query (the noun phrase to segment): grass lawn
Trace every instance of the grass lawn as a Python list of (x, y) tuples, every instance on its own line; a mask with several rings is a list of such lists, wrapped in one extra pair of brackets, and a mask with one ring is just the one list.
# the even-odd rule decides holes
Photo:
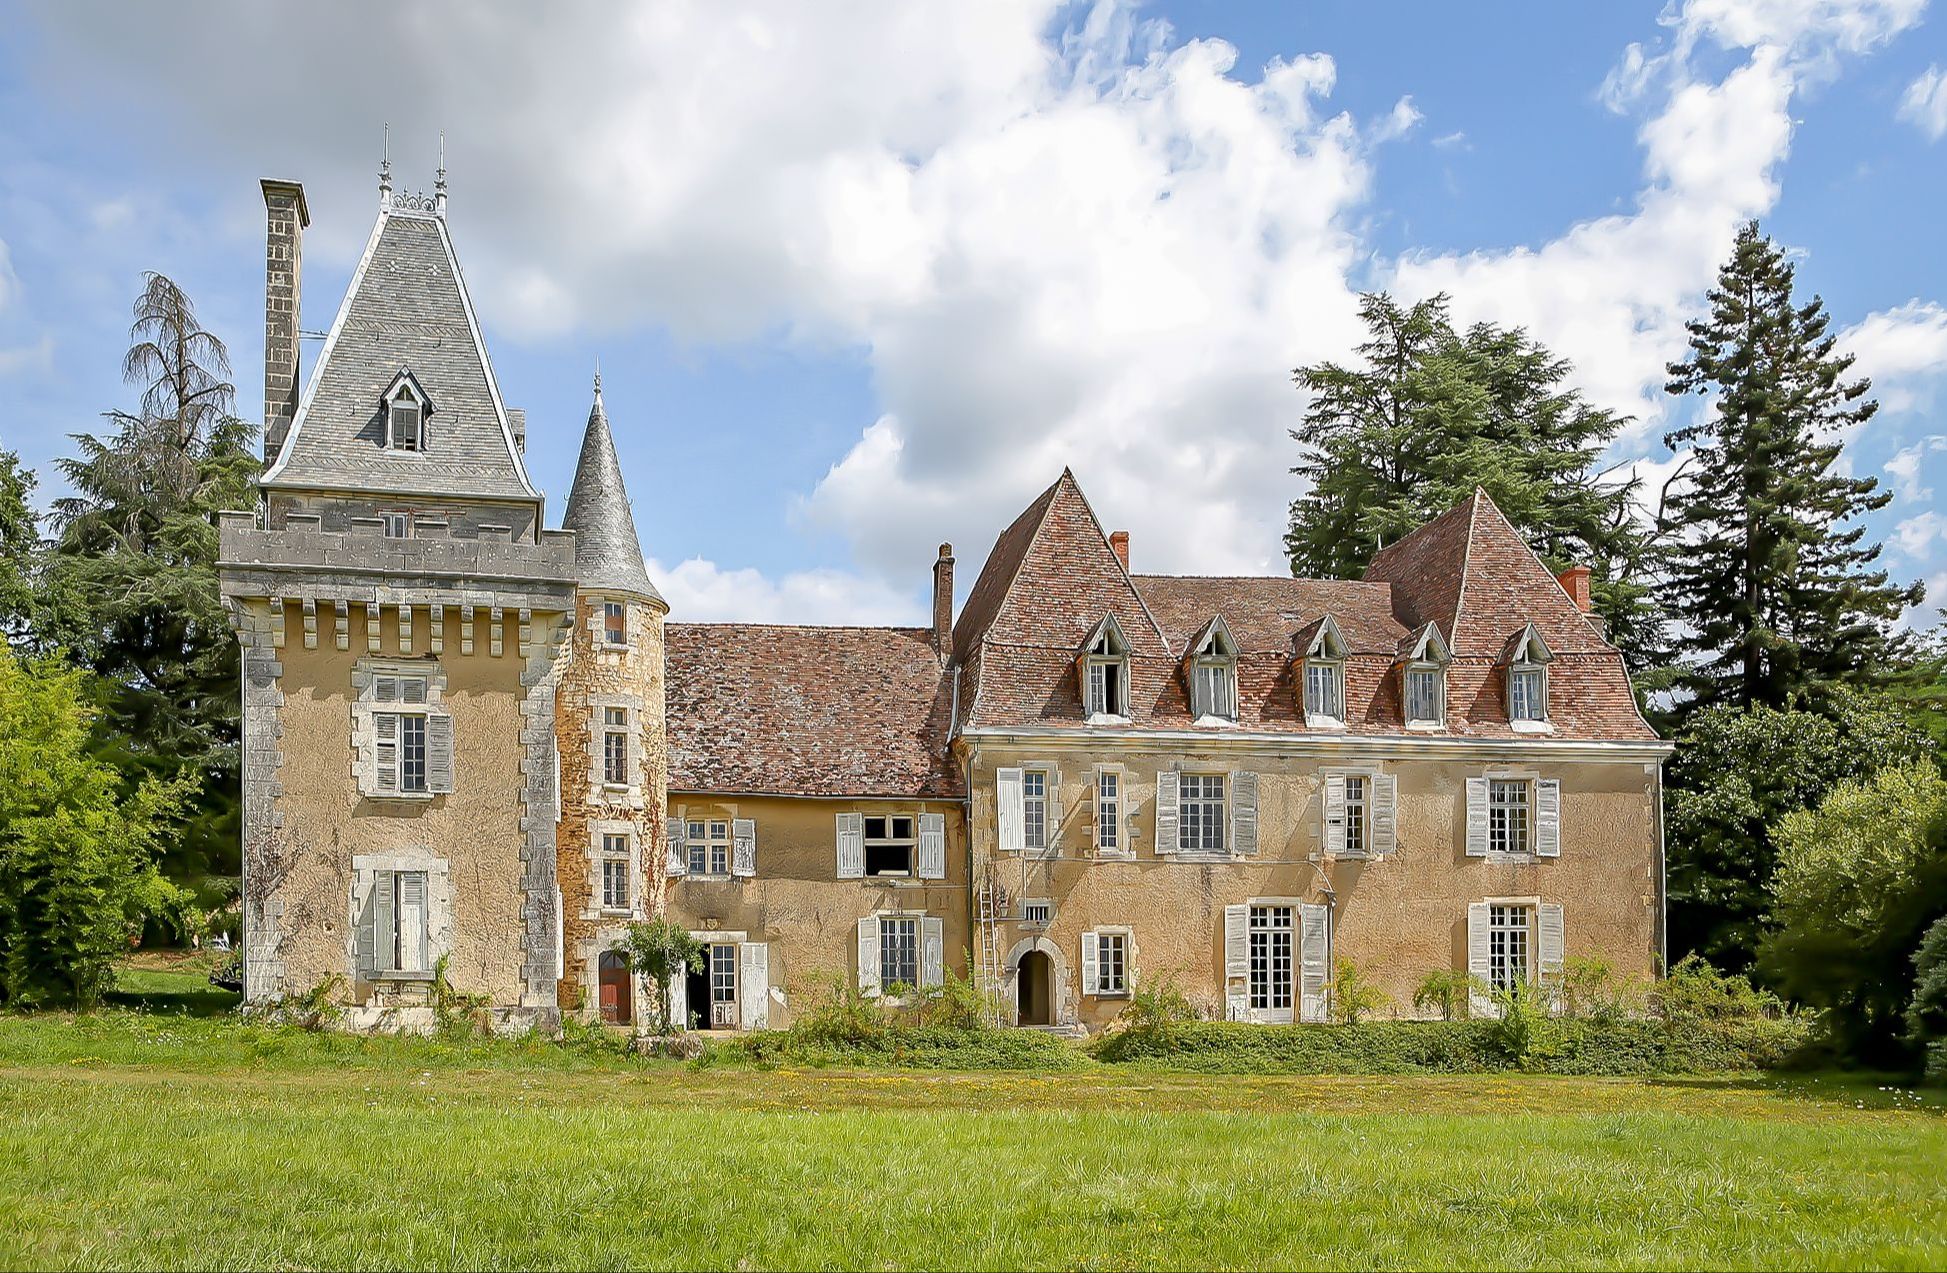
[(363, 1039), (111, 1010), (90, 1018), (0, 1016), (0, 1267), (1062, 1267), (1941, 1267), (1947, 1263), (1947, 1123), (1940, 1096), (1839, 1079), (1597, 1080), (1515, 1076), (1398, 1078), (1226, 1077), (1092, 1069), (1046, 1076), (758, 1071), (636, 1061), (545, 1045)]

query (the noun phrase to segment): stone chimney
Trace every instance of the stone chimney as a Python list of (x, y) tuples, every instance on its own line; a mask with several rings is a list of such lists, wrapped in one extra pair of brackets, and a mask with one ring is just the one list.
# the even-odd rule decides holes
[(1582, 613), (1588, 614), (1592, 611), (1591, 569), (1586, 566), (1574, 566), (1560, 573), (1557, 577), (1558, 581)]
[(296, 182), (267, 179), (261, 182), (267, 213), (265, 305), (264, 408), (264, 456), (266, 465), (274, 461), (296, 412), (300, 393), (298, 331), (300, 312), (301, 240), (309, 221), (303, 186)]
[(943, 659), (951, 652), (953, 621), (953, 576), (954, 560), (951, 543), (942, 543), (933, 570), (933, 631), (936, 650)]
[(1109, 537), (1109, 543), (1125, 571), (1129, 570), (1130, 561), (1129, 550), (1129, 533), (1125, 530), (1119, 530), (1111, 533)]

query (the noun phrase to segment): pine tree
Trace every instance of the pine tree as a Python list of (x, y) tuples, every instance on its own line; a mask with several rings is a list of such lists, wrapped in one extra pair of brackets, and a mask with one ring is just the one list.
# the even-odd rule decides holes
[(29, 498), (35, 486), (35, 474), (21, 467), (16, 453), (0, 450), (0, 646), (25, 642), (31, 630), (35, 596), (36, 563), (42, 548), (38, 520)]
[(1358, 347), (1359, 367), (1327, 362), (1297, 369), (1293, 378), (1312, 395), (1303, 426), (1291, 433), (1305, 450), (1293, 472), (1309, 480), (1309, 490), (1292, 503), (1285, 547), (1294, 575), (1356, 579), (1374, 554), (1483, 487), (1553, 570), (1579, 564), (1592, 566), (1596, 606), (1635, 671), (1661, 658), (1661, 623), (1642, 575), (1650, 558), (1649, 539), (1633, 513), (1634, 480), (1614, 480), (1596, 470), (1598, 458), (1626, 421), (1564, 386), (1571, 367), (1521, 331), (1481, 323), (1460, 334), (1452, 327), (1444, 294), (1405, 307), (1386, 294), (1368, 294), (1360, 304), (1368, 338)]
[(1874, 479), (1833, 472), (1846, 432), (1865, 423), (1877, 411), (1866, 379), (1846, 379), (1854, 358), (1839, 352), (1819, 297), (1800, 307), (1793, 300), (1794, 268), (1754, 221), (1739, 232), (1734, 250), (1708, 297), (1710, 316), (1688, 323), (1690, 356), (1669, 366), (1669, 393), (1710, 395), (1711, 410), (1665, 438), (1673, 450), (1688, 443), (1694, 452), (1667, 502), (1660, 530), (1673, 546), (1667, 576), (1670, 607), (1685, 629), (1674, 644), (1681, 659), (1679, 681), (1697, 708), (1720, 702), (1781, 707), (1801, 695), (1817, 696), (1834, 685), (1879, 683), (1911, 657), (1892, 621), (1922, 598), (1922, 588), (1889, 583), (1887, 571), (1871, 567), (1881, 552), (1855, 520), (1891, 500)]

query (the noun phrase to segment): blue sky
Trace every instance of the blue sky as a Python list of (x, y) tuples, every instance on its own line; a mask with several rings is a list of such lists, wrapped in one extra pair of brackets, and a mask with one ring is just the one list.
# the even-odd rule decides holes
[(303, 326), (326, 329), (371, 221), (381, 127), (403, 185), (428, 185), (445, 129), (453, 231), (507, 400), (529, 411), (531, 465), (558, 518), (598, 356), (646, 551), (679, 617), (861, 622), (919, 619), (935, 544), (957, 543), (964, 591), (995, 533), (1067, 463), (1107, 522), (1131, 529), (1139, 570), (1273, 573), (1302, 401), (1288, 370), (1350, 348), (1357, 291), (1451, 292), (1459, 316), (1522, 324), (1574, 362), (1585, 391), (1639, 419), (1611, 457), (1657, 480), (1675, 464), (1659, 440), (1673, 420), (1659, 383), (1738, 224), (1755, 215), (1799, 257), (1801, 289), (1821, 293), (1885, 407), (1847, 446), (1846, 464), (1893, 484), (1899, 497), (1873, 524), (1895, 573), (1931, 584), (1922, 623), (1947, 596), (1947, 526), (1933, 489), (1947, 483), (1947, 265), (1937, 211), (1947, 204), (1947, 21), (1917, 0), (1698, 0), (1670, 5), (1069, 4), (1014, 0), (959, 7), (779, 4), (477, 6), (418, 4), (112, 6), (0, 3), (0, 438), (41, 473), (100, 412), (132, 401), (116, 374), (141, 270), (170, 273), (232, 348), (242, 413), (260, 411), (261, 175), (301, 179), (309, 192)]

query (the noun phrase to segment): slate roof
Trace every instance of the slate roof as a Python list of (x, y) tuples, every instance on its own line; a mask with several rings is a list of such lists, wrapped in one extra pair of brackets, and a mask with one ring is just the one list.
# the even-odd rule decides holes
[[(315, 488), (538, 502), (515, 446), (443, 216), (382, 210), (277, 458), (261, 482), (265, 488)], [(438, 407), (427, 423), (428, 449), (414, 454), (387, 450), (380, 396), (402, 371), (411, 373)]]
[(577, 581), (587, 591), (622, 591), (666, 604), (647, 573), (617, 453), (602, 399), (598, 376), (575, 475), (565, 508), (563, 526), (576, 534)]
[(666, 628), (666, 673), (671, 791), (845, 797), (878, 796), (957, 798), (962, 792), (959, 769), (948, 757), (954, 674), (942, 668), (929, 628), (869, 628), (744, 624), (669, 624)]

